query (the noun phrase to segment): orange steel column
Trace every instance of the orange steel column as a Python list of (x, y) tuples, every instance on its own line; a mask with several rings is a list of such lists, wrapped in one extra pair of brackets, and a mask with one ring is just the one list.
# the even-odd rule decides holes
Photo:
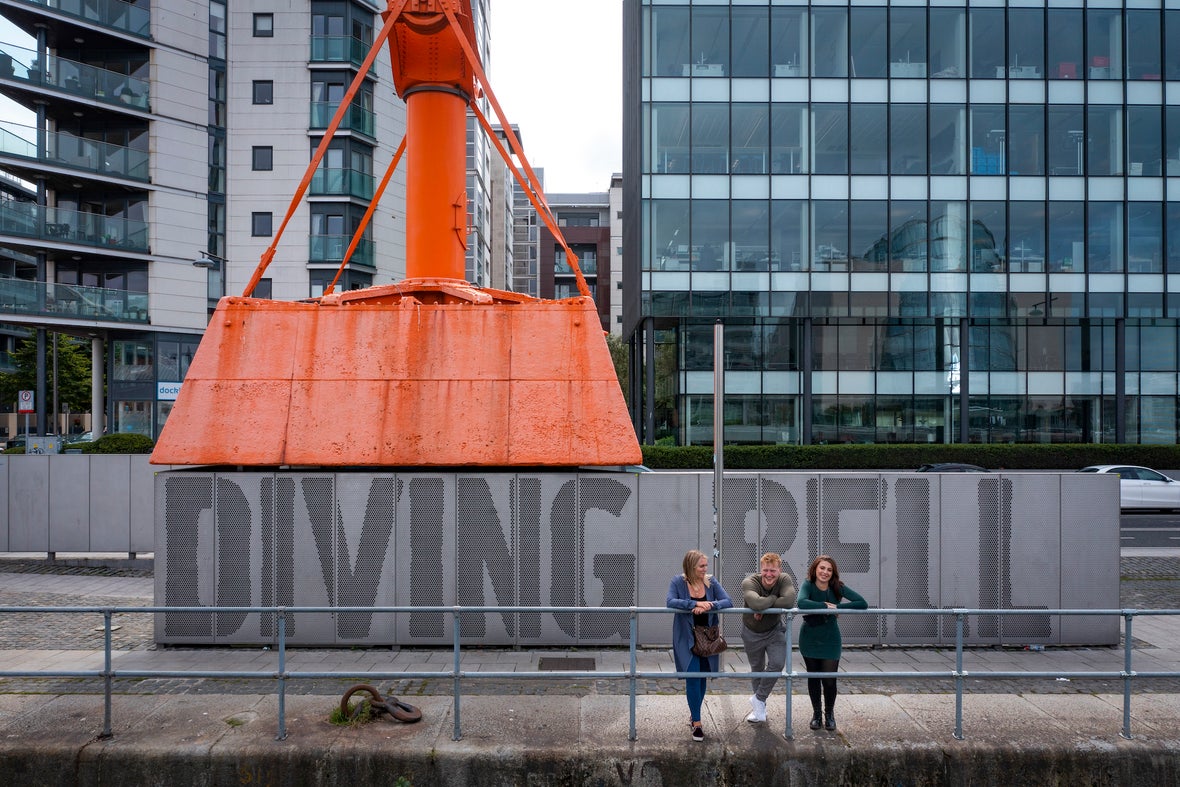
[(407, 245), (407, 278), (445, 278), (465, 280), (466, 222), (466, 99), (452, 89), (421, 86), (407, 97), (406, 208)]

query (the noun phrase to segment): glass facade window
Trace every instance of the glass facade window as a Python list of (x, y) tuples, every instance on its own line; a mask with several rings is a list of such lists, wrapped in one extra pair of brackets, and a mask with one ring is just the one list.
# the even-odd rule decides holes
[(1089, 9), (1086, 13), (1086, 52), (1087, 78), (1093, 80), (1120, 79), (1123, 73), (1122, 45), (1123, 39), (1123, 12), (1117, 9)]
[[(1168, 199), (1180, 174), (1180, 111), (1163, 82), (1180, 77), (1180, 10), (1143, 8), (885, 4), (843, 6), (641, 0), (626, 12), (640, 46), (629, 130), (641, 165), (625, 175), (625, 189), (639, 204), (638, 223), (624, 234), (624, 255), (646, 274), (635, 302), (634, 357), (656, 365), (658, 394), (650, 400), (656, 439), (711, 443), (712, 401), (702, 386), (713, 366), (712, 322), (727, 322), (723, 366), (742, 390), (725, 396), (725, 435), (729, 442), (1176, 441), (1180, 299), (1163, 273), (1180, 273), (1180, 202)], [(647, 331), (656, 332), (655, 354), (647, 359)]]
[(771, 16), (771, 55), (772, 77), (804, 77), (809, 75), (810, 53), (809, 19), (807, 9), (803, 8), (772, 6), (770, 10)]
[(1008, 12), (1008, 50), (1006, 75), (1002, 70), (997, 76), (1006, 76), (1013, 79), (1042, 79), (1045, 73), (1045, 62), (1044, 31), (1045, 17), (1043, 9), (1033, 8), (1010, 8)]

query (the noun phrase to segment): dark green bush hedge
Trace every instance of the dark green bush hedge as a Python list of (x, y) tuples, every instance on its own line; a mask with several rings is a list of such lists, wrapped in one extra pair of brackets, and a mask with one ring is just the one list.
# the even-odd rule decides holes
[[(800, 470), (913, 470), (924, 464), (942, 462), (966, 462), (990, 469), (1029, 470), (1074, 470), (1092, 464), (1131, 464), (1163, 469), (1180, 469), (1180, 445), (1051, 444), (857, 444), (853, 445), (737, 445), (724, 447), (725, 470), (762, 469)], [(710, 446), (642, 446), (645, 465), (653, 469), (712, 469), (713, 451)]]
[(150, 454), (154, 446), (153, 439), (144, 435), (129, 433), (118, 433), (104, 435), (94, 442), (74, 444), (73, 448), (81, 448), (82, 453), (95, 454)]

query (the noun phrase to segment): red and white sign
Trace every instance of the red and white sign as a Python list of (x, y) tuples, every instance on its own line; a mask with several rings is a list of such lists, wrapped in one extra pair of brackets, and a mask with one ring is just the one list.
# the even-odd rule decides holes
[(19, 392), (18, 404), (19, 403), (18, 413), (35, 413), (35, 406), (34, 391), (30, 390), (23, 390)]

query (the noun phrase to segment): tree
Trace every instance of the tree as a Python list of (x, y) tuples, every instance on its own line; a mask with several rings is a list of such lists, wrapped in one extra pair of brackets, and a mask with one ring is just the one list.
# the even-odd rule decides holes
[[(58, 403), (73, 412), (89, 411), (91, 404), (91, 360), (88, 341), (65, 334), (57, 334)], [(12, 355), (16, 371), (9, 373), (0, 373), (0, 401), (12, 403), (17, 400), (19, 390), (36, 390), (36, 340), (34, 335), (20, 341)], [(51, 407), (54, 387), (52, 345), (53, 333), (46, 333), (46, 388)]]
[(630, 406), (628, 354), (629, 350), (628, 345), (616, 335), (607, 333), (606, 338), (608, 347), (617, 377), (626, 401)]

